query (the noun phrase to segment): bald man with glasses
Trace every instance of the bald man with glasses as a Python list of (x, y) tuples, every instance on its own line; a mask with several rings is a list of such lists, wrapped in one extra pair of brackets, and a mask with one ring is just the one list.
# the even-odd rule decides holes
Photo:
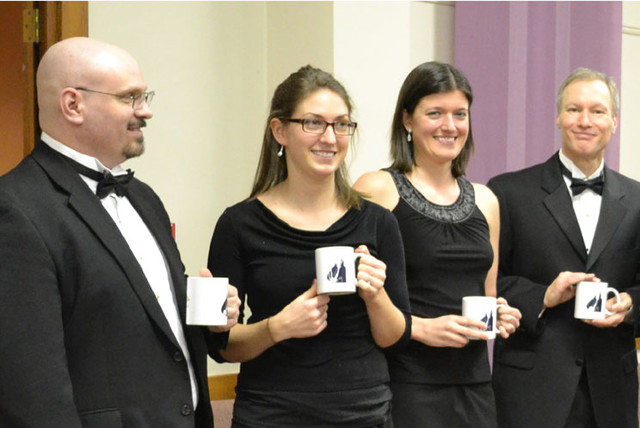
[(129, 53), (115, 46), (87, 38), (69, 38), (52, 46), (44, 55), (36, 75), (42, 135), (33, 152), (0, 180), (0, 427), (121, 428), (212, 428), (213, 421), (207, 385), (206, 350), (225, 346), (228, 330), (237, 322), (239, 302), (236, 289), (230, 285), (227, 307), (229, 320), (226, 326), (209, 328), (185, 325), (186, 284), (184, 268), (171, 233), (169, 217), (156, 193), (120, 164), (144, 153), (144, 128), (153, 115), (150, 106), (154, 93), (148, 90), (138, 63)]

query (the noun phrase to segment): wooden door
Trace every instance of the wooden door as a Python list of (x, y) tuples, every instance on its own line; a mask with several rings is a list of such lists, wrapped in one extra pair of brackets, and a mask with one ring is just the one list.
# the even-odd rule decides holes
[(35, 72), (40, 59), (48, 47), (54, 43), (67, 37), (88, 35), (88, 2), (0, 2), (0, 87), (0, 175), (4, 174), (20, 162), (23, 157), (30, 153), (40, 132), (37, 122), (38, 117), (35, 84)]

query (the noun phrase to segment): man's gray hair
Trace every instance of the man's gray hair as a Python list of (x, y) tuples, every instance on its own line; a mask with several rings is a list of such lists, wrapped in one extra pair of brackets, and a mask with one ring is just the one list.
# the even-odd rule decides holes
[(579, 80), (584, 80), (589, 81), (598, 80), (604, 82), (607, 86), (610, 93), (612, 104), (612, 117), (614, 117), (618, 114), (619, 108), (619, 96), (616, 84), (612, 77), (609, 76), (604, 73), (584, 67), (580, 67), (573, 71), (563, 82), (558, 90), (556, 104), (557, 102), (557, 114), (560, 115), (562, 108), (562, 102), (565, 89), (572, 83)]

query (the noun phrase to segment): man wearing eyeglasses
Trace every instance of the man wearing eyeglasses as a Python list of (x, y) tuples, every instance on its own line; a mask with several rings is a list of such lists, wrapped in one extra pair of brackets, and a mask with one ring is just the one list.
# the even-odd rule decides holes
[(109, 427), (154, 428), (159, 427), (210, 428), (213, 424), (206, 377), (206, 347), (223, 347), (227, 337), (224, 333), (237, 322), (239, 302), (235, 288), (230, 287), (227, 305), (229, 320), (227, 326), (209, 329), (185, 325), (186, 281), (178, 250), (172, 238), (168, 215), (156, 193), (120, 166), (126, 160), (144, 153), (143, 129), (153, 114), (149, 105), (155, 93), (148, 92), (139, 65), (127, 52), (115, 46), (85, 38), (69, 38), (52, 46), (42, 59), (36, 76), (42, 137), (31, 154), (12, 171), (0, 178), (0, 427), (56, 427), (72, 428)]

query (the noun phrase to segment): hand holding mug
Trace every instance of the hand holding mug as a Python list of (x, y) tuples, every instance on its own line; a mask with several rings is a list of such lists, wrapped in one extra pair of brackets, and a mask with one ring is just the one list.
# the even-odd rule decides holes
[(480, 321), (458, 315), (445, 315), (435, 318), (421, 318), (416, 316), (412, 316), (412, 327), (411, 338), (432, 347), (443, 347), (462, 348), (468, 344), (470, 339), (483, 340), (488, 340), (488, 336), (483, 331), (486, 324)]
[(582, 281), (593, 281), (597, 280), (595, 274), (589, 273), (564, 271), (560, 273), (552, 283), (548, 286), (544, 296), (543, 304), (544, 308), (551, 308), (571, 300), (575, 295), (576, 290), (575, 285)]
[(497, 324), (498, 332), (503, 339), (507, 339), (509, 335), (515, 333), (520, 324), (520, 320), (522, 316), (519, 310), (516, 308), (509, 306), (507, 300), (500, 296), (496, 301), (498, 305), (498, 320)]
[(269, 324), (269, 331), (274, 342), (279, 342), (291, 338), (303, 338), (315, 336), (325, 329), (327, 325), (327, 315), (328, 305), (330, 298), (328, 295), (322, 295), (317, 293), (317, 281), (314, 280), (312, 286), (286, 306), (277, 314), (271, 317)]
[[(578, 284), (576, 294), (574, 316), (593, 326), (601, 328), (615, 327), (623, 321), (632, 303), (632, 299), (628, 293), (619, 293), (615, 288), (609, 287), (607, 283), (603, 282), (590, 282), (586, 281)], [(614, 298), (608, 299), (609, 294), (614, 294)]]
[(355, 251), (360, 257), (360, 262), (358, 266), (357, 281), (358, 294), (365, 300), (375, 298), (383, 287), (386, 279), (386, 264), (370, 254), (368, 248), (364, 245), (360, 245)]
[[(495, 339), (496, 333), (499, 332), (497, 324), (498, 318), (497, 314), (499, 307), (502, 307), (502, 304), (498, 304), (496, 297), (486, 296), (467, 296), (462, 298), (462, 313), (463, 317), (483, 323), (483, 327), (479, 328), (486, 336), (489, 339)], [(469, 336), (470, 339), (479, 339), (475, 335), (473, 336)]]
[[(227, 283), (227, 292), (225, 302), (212, 304), (215, 307), (220, 306), (220, 312), (225, 314), (227, 320), (225, 324), (216, 325), (205, 323), (205, 325), (208, 325), (210, 330), (215, 333), (221, 333), (229, 330), (238, 323), (238, 318), (240, 315), (240, 306), (241, 302), (238, 296), (238, 289), (232, 285)], [(209, 269), (204, 268), (200, 270), (200, 278), (213, 278), (213, 276), (209, 270)], [(220, 298), (224, 300), (224, 293), (220, 290), (221, 296)], [(222, 323), (222, 316), (218, 322)], [(187, 278), (187, 284), (189, 281)]]

